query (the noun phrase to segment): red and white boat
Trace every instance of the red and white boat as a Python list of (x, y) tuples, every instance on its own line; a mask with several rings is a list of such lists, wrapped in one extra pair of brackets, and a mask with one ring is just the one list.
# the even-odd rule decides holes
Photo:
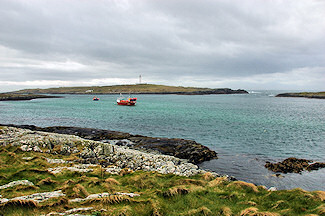
[(126, 99), (123, 98), (122, 94), (120, 94), (120, 96), (117, 100), (117, 104), (119, 105), (134, 106), (136, 104), (137, 98), (133, 97), (129, 97)]

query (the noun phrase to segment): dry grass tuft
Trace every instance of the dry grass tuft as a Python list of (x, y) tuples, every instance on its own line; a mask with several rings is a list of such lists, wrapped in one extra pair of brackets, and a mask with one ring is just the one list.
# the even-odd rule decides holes
[(254, 206), (258, 205), (257, 204), (257, 203), (252, 201), (243, 201), (238, 204), (241, 204)]
[(84, 205), (85, 203), (86, 205), (91, 204), (98, 203), (107, 204), (117, 204), (126, 202), (130, 202), (132, 200), (128, 197), (126, 196), (114, 195), (110, 195), (112, 196), (102, 198), (98, 198), (85, 201)]
[(128, 206), (123, 206), (121, 209), (114, 213), (114, 216), (128, 216), (132, 215), (132, 209), (131, 207), (127, 205)]
[(152, 199), (150, 197), (148, 201), (150, 202), (152, 210), (152, 214), (150, 215), (155, 216), (161, 216), (162, 214), (160, 213), (160, 209), (161, 209), (160, 205), (158, 201), (158, 199)]
[(325, 215), (325, 204), (324, 204), (320, 205), (320, 206), (316, 208), (318, 214), (321, 215)]
[(133, 171), (127, 168), (125, 168), (123, 169), (119, 172), (120, 177), (121, 176), (123, 176), (128, 174), (133, 173)]
[(108, 178), (105, 180), (105, 184), (106, 183), (110, 185), (120, 185), (120, 184), (116, 179), (112, 178)]
[(212, 172), (207, 172), (203, 174), (202, 177), (203, 179), (209, 181), (213, 179), (215, 177), (210, 173)]
[(222, 207), (220, 211), (220, 215), (225, 216), (232, 216), (233, 215), (231, 209), (228, 207)]
[(240, 212), (240, 216), (281, 216), (277, 213), (267, 212), (258, 212), (258, 209), (254, 207), (250, 207), (250, 208), (245, 209)]
[(9, 207), (11, 208), (16, 207), (33, 208), (38, 208), (39, 206), (37, 202), (30, 200), (11, 200), (5, 203), (0, 205), (0, 208), (4, 208)]
[(74, 185), (76, 186), (71, 189), (75, 192), (76, 196), (76, 197), (80, 197), (84, 198), (88, 196), (89, 194), (85, 188), (80, 184), (76, 184), (78, 185)]
[(175, 187), (171, 188), (161, 194), (165, 197), (171, 197), (179, 195), (184, 195), (189, 193), (190, 191), (188, 189), (180, 187)]
[(44, 179), (43, 179), (38, 182), (37, 185), (39, 186), (43, 185), (47, 185), (56, 184), (57, 182), (53, 180), (49, 177)]
[(254, 207), (250, 207), (248, 208), (247, 208), (243, 210), (240, 212), (240, 216), (251, 216), (256, 215), (256, 214), (258, 211), (258, 209)]
[(312, 192), (314, 193), (314, 197), (317, 197), (315, 198), (322, 200), (320, 201), (324, 201), (325, 199), (325, 191), (314, 191), (316, 192)]
[(258, 190), (257, 186), (251, 183), (249, 183), (242, 181), (235, 181), (231, 183), (226, 187), (234, 186), (233, 185), (237, 187), (244, 188), (242, 189), (248, 188), (254, 191), (254, 192), (258, 192)]
[(226, 182), (228, 180), (224, 177), (220, 177), (216, 178), (209, 182), (208, 185), (210, 187), (215, 187), (220, 185)]
[(72, 198), (84, 198), (88, 196), (89, 194), (85, 188), (80, 184), (77, 184), (75, 185), (71, 183), (67, 183), (69, 184), (64, 184), (63, 187), (61, 187), (63, 193), (65, 193), (67, 197)]
[(188, 211), (187, 213), (183, 214), (184, 215), (192, 216), (196, 215), (200, 215), (207, 216), (213, 215), (211, 210), (204, 206), (201, 207), (197, 209), (193, 209)]
[(206, 184), (203, 180), (189, 179), (181, 179), (177, 181), (176, 181), (174, 185), (193, 185), (204, 186)]
[(282, 205), (286, 203), (284, 202), (286, 201), (280, 200), (276, 202), (272, 208), (273, 209), (279, 208), (280, 206), (280, 209)]
[(68, 200), (69, 201), (67, 198), (63, 197), (60, 198), (55, 201), (52, 201), (52, 202), (44, 206), (41, 207), (50, 207), (50, 208), (59, 206), (68, 204)]
[(98, 185), (100, 185), (101, 181), (99, 178), (95, 177), (91, 178), (90, 179), (90, 180), (88, 184), (90, 187)]

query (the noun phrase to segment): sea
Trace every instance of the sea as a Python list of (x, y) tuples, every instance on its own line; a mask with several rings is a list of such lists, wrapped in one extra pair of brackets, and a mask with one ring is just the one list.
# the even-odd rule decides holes
[(276, 177), (274, 173), (264, 168), (266, 161), (277, 162), (289, 157), (293, 157), (309, 159), (316, 161), (325, 162), (325, 100), (300, 98), (285, 98), (275, 97), (275, 95), (285, 91), (252, 91), (248, 94), (220, 95), (132, 95), (138, 98), (137, 106), (116, 106), (117, 95), (97, 95), (101, 100), (92, 102), (93, 95), (60, 95), (64, 98), (46, 99), (37, 99), (29, 101), (0, 101), (0, 124), (29, 124), (43, 127), (50, 126), (74, 126), (91, 128), (106, 129), (156, 137), (180, 138), (194, 140), (218, 152), (218, 159), (205, 162), (199, 165), (202, 168), (222, 174), (227, 174), (241, 180), (268, 187), (275, 187), (279, 189), (293, 189), (298, 187), (307, 190), (325, 190), (325, 169), (308, 172), (286, 174)]

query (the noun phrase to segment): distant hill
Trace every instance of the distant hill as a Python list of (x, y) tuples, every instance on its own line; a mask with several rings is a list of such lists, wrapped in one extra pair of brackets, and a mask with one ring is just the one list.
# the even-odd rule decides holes
[(299, 93), (284, 93), (276, 95), (276, 97), (299, 97), (312, 98), (321, 99), (325, 99), (325, 92), (301, 92)]
[(205, 88), (186, 87), (178, 86), (172, 86), (149, 84), (138, 84), (134, 85), (123, 85), (103, 86), (81, 87), (65, 87), (42, 89), (26, 89), (13, 92), (11, 93), (28, 94), (117, 94), (121, 93), (142, 94), (185, 94), (189, 95), (212, 94), (237, 94), (248, 93), (247, 91), (238, 89), (239, 90), (234, 90), (227, 88), (217, 88), (219, 89)]

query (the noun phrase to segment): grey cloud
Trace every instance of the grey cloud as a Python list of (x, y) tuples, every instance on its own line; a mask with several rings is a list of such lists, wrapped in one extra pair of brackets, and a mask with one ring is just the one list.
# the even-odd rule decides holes
[[(121, 0), (91, 1), (64, 0), (52, 1), (11, 1), (1, 0), (0, 5), (0, 46), (15, 50), (15, 54), (8, 54), (4, 60), (0, 60), (0, 81), (45, 80), (89, 80), (97, 78), (121, 78), (134, 77), (141, 73), (155, 82), (168, 81), (171, 77), (175, 80), (188, 76), (197, 79), (216, 77), (220, 78), (247, 77), (259, 74), (269, 74), (290, 71), (300, 68), (325, 67), (325, 50), (325, 27), (324, 2), (315, 0), (307, 1), (272, 1), (268, 2), (255, 0), (239, 1), (214, 0), (200, 1), (196, 0), (134, 1)], [(75, 70), (47, 68), (46, 65), (70, 60), (85, 66)], [(17, 63), (17, 58), (25, 60), (18, 66), (3, 66), (7, 61)], [(29, 61), (36, 65), (28, 67)], [(8, 72), (12, 72), (12, 76), (8, 77)]]

